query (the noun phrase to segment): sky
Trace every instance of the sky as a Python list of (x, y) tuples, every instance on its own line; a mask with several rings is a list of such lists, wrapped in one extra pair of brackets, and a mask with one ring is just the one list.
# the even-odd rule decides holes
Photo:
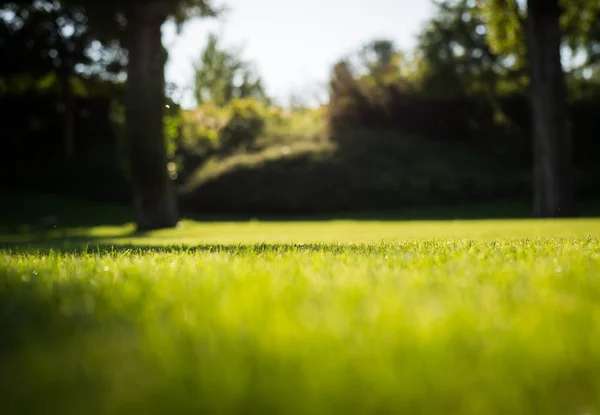
[(283, 103), (288, 102), (292, 93), (313, 101), (326, 84), (332, 65), (346, 54), (354, 51), (367, 42), (377, 38), (392, 39), (400, 49), (408, 49), (415, 45), (415, 37), (433, 10), (430, 0), (218, 0), (218, 4), (228, 5), (229, 11), (224, 18), (196, 20), (187, 22), (178, 36), (173, 24), (166, 24), (163, 28), (163, 42), (170, 52), (166, 70), (167, 81), (175, 83), (182, 89), (180, 101), (186, 107), (192, 106), (191, 88), (193, 75), (192, 63), (198, 59), (210, 31), (219, 34), (227, 47), (241, 48), (244, 59), (252, 62), (264, 81), (267, 93)]

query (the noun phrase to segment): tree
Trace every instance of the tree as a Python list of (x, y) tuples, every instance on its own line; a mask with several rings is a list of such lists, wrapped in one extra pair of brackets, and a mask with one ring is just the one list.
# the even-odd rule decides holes
[(357, 55), (360, 64), (367, 73), (376, 73), (384, 70), (390, 66), (394, 57), (398, 53), (393, 41), (385, 39), (376, 39), (364, 45)]
[[(172, 18), (179, 24), (194, 16), (216, 16), (219, 10), (212, 5), (212, 0), (95, 0), (64, 0), (60, 1), (28, 0), (0, 2), (10, 12), (16, 7), (27, 6), (40, 7), (44, 9), (60, 7), (66, 10), (78, 10), (78, 16), (86, 16), (86, 28), (93, 37), (104, 42), (118, 41), (127, 53), (127, 92), (125, 97), (127, 138), (128, 142), (128, 170), (133, 193), (134, 216), (139, 230), (144, 230), (175, 226), (179, 219), (174, 191), (167, 169), (167, 155), (163, 124), (165, 105), (165, 86), (164, 67), (167, 55), (161, 41), (161, 27), (167, 19)], [(58, 29), (54, 24), (50, 30), (54, 35)], [(4, 26), (0, 34), (4, 37), (6, 31)], [(63, 89), (67, 91), (66, 82)]]
[(180, 24), (190, 17), (216, 16), (219, 11), (210, 0), (103, 0), (63, 0), (66, 2), (83, 6), (94, 29), (108, 38), (118, 38), (121, 44), (127, 52), (127, 86), (125, 99), (128, 164), (129, 177), (133, 192), (134, 218), (139, 231), (173, 227), (177, 225), (179, 218), (174, 189), (167, 168), (167, 153), (163, 125), (163, 118), (165, 110), (165, 84), (164, 67), (167, 57), (161, 38), (161, 27), (170, 17)]
[[(526, 4), (519, 0), (496, 0), (488, 2), (479, 2), (480, 10), (488, 22), (490, 43), (494, 49), (504, 54), (512, 54), (527, 70), (532, 113), (533, 143), (534, 208), (536, 216), (543, 217), (570, 216), (575, 214), (573, 152), (567, 110), (567, 92), (565, 74), (577, 75), (587, 69), (593, 68), (600, 53), (600, 5), (597, 0), (584, 0), (577, 2), (562, 0), (528, 0)], [(561, 50), (569, 50), (571, 55), (582, 54), (585, 58), (584, 64), (565, 72), (561, 60)]]
[[(480, 8), (474, 0), (446, 0), (436, 2), (434, 14), (418, 37), (417, 54), (421, 73), (420, 80), (422, 89), (432, 95), (454, 96), (475, 92), (484, 93), (493, 99), (499, 92), (522, 91), (526, 87), (524, 78), (525, 70), (519, 53), (513, 50), (518, 47), (516, 42), (511, 43), (511, 48), (494, 47), (490, 43), (490, 30), (494, 30), (488, 18), (489, 11), (494, 6), (486, 1)], [(505, 28), (508, 24), (504, 21), (506, 15), (511, 15), (510, 24), (515, 13), (506, 4), (502, 10), (494, 10), (494, 19), (503, 23), (499, 28)], [(520, 36), (511, 27), (510, 36)], [(482, 7), (486, 8), (486, 13), (481, 12)]]
[[(21, 1), (2, 4), (0, 22), (4, 29), (0, 49), (0, 56), (7, 65), (3, 65), (1, 77), (7, 79), (9, 87), (17, 78), (25, 76), (32, 80), (32, 84), (44, 84), (47, 90), (57, 90), (62, 99), (64, 118), (64, 153), (68, 158), (74, 155), (74, 140), (75, 104), (74, 83), (86, 70), (89, 77), (101, 73), (105, 76), (120, 70), (121, 57), (115, 45), (102, 44), (90, 33), (85, 14), (77, 7), (67, 7), (63, 4), (44, 0), (32, 1)], [(94, 54), (99, 56), (91, 56), (90, 52), (94, 44)]]
[[(561, 42), (561, 49), (570, 55), (583, 58), (583, 62), (576, 64), (567, 61), (563, 70), (567, 76), (581, 77), (584, 72), (597, 71), (600, 60), (600, 3), (596, 0), (559, 0), (558, 3), (561, 8), (561, 14), (559, 18), (560, 27), (562, 31)], [(527, 16), (527, 5), (525, 0), (499, 0), (483, 1), (479, 0), (473, 10), (485, 22), (487, 29), (487, 41), (494, 51), (510, 60), (514, 69), (528, 75), (527, 64), (526, 20)]]
[(534, 174), (534, 204), (536, 216), (543, 217), (572, 216), (575, 212), (574, 197), (574, 171), (572, 159), (572, 147), (568, 124), (566, 101), (566, 89), (560, 54), (561, 40), (560, 18), (561, 10), (557, 0), (528, 0), (528, 10), (526, 23), (529, 64), (530, 68), (530, 97), (533, 120)]
[(262, 84), (262, 79), (255, 72), (249, 63), (241, 59), (239, 51), (225, 49), (220, 46), (218, 36), (211, 34), (199, 59), (194, 65), (195, 73), (195, 85), (194, 94), (198, 103), (211, 102), (222, 107), (235, 98), (254, 98), (264, 101), (268, 100)]
[[(574, 174), (567, 108), (566, 74), (574, 78), (600, 61), (600, 3), (596, 0), (583, 0), (579, 2), (564, 0), (477, 0), (446, 0), (437, 2), (437, 12), (419, 38), (419, 49), (424, 66), (422, 87), (455, 94), (477, 85), (483, 85), (492, 92), (499, 92), (497, 85), (508, 86), (514, 91), (529, 89), (533, 131), (533, 187), (535, 214), (540, 217), (570, 216), (574, 214)], [(564, 69), (561, 62), (561, 50), (587, 57), (583, 65)]]

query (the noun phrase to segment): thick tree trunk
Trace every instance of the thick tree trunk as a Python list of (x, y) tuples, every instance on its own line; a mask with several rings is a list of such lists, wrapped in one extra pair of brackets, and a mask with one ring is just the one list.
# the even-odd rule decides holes
[(133, 189), (134, 212), (138, 230), (148, 230), (175, 227), (178, 221), (178, 214), (173, 186), (167, 171), (167, 154), (163, 126), (163, 119), (165, 104), (165, 87), (164, 66), (166, 58), (161, 39), (161, 27), (166, 17), (149, 9), (138, 8), (127, 15), (127, 33), (125, 37), (125, 46), (128, 51), (128, 75), (126, 101), (128, 152), (130, 177)]
[(530, 99), (532, 111), (534, 170), (534, 206), (536, 217), (559, 217), (575, 215), (574, 187), (574, 171), (572, 159), (572, 149), (566, 102), (566, 88), (560, 54), (561, 32), (559, 24), (560, 10), (557, 0), (528, 0), (528, 14), (527, 21), (528, 49), (530, 69)]

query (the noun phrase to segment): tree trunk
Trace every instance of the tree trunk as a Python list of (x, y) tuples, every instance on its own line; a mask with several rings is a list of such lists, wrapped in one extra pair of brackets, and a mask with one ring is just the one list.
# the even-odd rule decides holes
[(128, 145), (129, 174), (133, 190), (133, 200), (135, 220), (139, 231), (176, 227), (178, 220), (178, 214), (173, 186), (167, 172), (167, 155), (163, 124), (163, 119), (165, 104), (165, 86), (164, 67), (166, 58), (161, 39), (161, 27), (166, 17), (147, 8), (138, 7), (127, 14), (127, 32), (124, 39), (125, 46), (128, 52), (128, 74), (126, 98), (126, 126)]
[(561, 31), (559, 24), (560, 10), (557, 0), (528, 0), (527, 34), (530, 71), (530, 100), (532, 111), (534, 169), (533, 170), (534, 182), (533, 186), (535, 215), (539, 217), (561, 217), (575, 215), (574, 178), (574, 170), (572, 158), (572, 148), (567, 111), (565, 79), (560, 57)]

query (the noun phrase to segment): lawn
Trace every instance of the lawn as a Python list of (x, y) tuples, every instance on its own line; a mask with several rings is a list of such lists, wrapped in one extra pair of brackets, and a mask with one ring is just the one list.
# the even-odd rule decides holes
[(181, 229), (134, 235), (129, 224), (0, 235), (0, 414), (299, 414), (600, 414), (600, 219), (547, 221), (509, 220), (467, 221), (392, 221), (354, 220), (283, 222), (184, 222)]

